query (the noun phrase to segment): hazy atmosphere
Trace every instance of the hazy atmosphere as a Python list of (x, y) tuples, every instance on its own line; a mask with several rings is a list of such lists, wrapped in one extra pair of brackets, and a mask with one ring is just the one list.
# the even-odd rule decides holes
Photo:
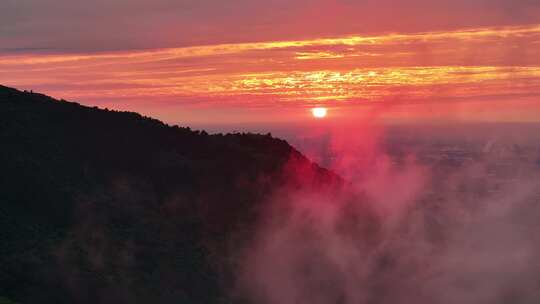
[(0, 13), (0, 304), (53, 303), (362, 304), (431, 303), (454, 304), (538, 303), (540, 299), (540, 23), (540, 2), (535, 0), (293, 1), (143, 0), (1, 0)]

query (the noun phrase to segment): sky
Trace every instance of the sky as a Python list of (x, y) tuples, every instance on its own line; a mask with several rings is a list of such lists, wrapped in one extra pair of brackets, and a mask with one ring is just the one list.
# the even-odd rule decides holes
[(309, 111), (314, 107), (328, 107), (326, 120), (349, 121), (372, 117), (391, 123), (467, 121), (480, 122), (540, 122), (540, 0), (428, 0), (394, 1), (385, 0), (339, 1), (312, 0), (284, 1), (241, 0), (233, 1), (209, 0), (129, 0), (74, 1), (70, 0), (3, 0), (0, 4), (0, 84), (39, 92), (87, 105), (134, 111), (161, 119), (169, 123), (185, 125), (268, 124), (300, 123), (314, 120)]

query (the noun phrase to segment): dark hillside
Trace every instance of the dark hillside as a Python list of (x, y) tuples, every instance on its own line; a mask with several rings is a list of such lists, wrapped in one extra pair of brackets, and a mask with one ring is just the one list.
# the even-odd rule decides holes
[(0, 301), (20, 303), (216, 303), (224, 301), (223, 281), (228, 277), (226, 260), (228, 248), (239, 244), (249, 233), (249, 228), (257, 219), (259, 207), (274, 190), (289, 182), (287, 168), (300, 167), (307, 178), (295, 179), (297, 188), (325, 185), (338, 180), (334, 175), (310, 162), (284, 141), (267, 135), (245, 134), (214, 135), (166, 124), (134, 113), (110, 111), (53, 99), (44, 95), (20, 91), (0, 86)]

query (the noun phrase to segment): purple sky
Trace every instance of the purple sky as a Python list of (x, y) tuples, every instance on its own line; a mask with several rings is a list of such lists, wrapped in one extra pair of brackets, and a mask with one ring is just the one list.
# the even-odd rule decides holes
[(363, 34), (367, 33), (440, 31), (488, 26), (521, 25), (540, 22), (540, 0), (444, 0), (440, 1), (426, 0), (395, 1), (383, 0), (340, 1), (308, 0), (289, 1), (285, 0), (262, 1), (254, 0), (225, 1), (221, 0), (113, 0), (76, 1), (72, 0), (2, 0), (0, 7), (0, 52), (37, 50), (59, 52), (90, 52), (99, 51), (145, 49), (239, 42), (302, 39), (349, 34)]

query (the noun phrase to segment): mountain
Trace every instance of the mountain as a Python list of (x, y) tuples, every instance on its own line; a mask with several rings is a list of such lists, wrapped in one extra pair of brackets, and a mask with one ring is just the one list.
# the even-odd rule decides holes
[(234, 259), (231, 253), (250, 237), (253, 225), (260, 219), (261, 211), (273, 193), (284, 187), (319, 189), (323, 186), (342, 183), (337, 176), (311, 162), (286, 142), (268, 135), (246, 134), (209, 135), (205, 132), (165, 124), (157, 120), (129, 112), (120, 112), (88, 107), (38, 94), (0, 86), (0, 303), (219, 303), (228, 301), (228, 291), (234, 283)]

